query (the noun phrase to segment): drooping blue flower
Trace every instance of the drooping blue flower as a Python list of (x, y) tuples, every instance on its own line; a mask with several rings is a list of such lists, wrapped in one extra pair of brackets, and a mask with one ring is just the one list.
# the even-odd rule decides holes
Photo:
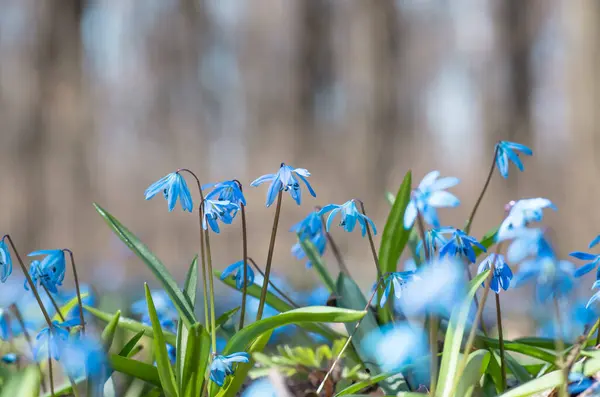
[(509, 213), (500, 226), (497, 235), (497, 240), (500, 241), (510, 236), (510, 234), (513, 230), (524, 227), (533, 222), (540, 222), (543, 218), (543, 209), (548, 208), (555, 210), (557, 210), (556, 206), (549, 200), (545, 198), (532, 198), (530, 199), (524, 199), (509, 203), (510, 207)]
[[(101, 343), (97, 340), (87, 335), (76, 338), (69, 338), (62, 346), (60, 361), (67, 375), (75, 379), (84, 376), (92, 383), (94, 390), (102, 387), (110, 375), (110, 366), (107, 356)], [(97, 393), (94, 395), (101, 395)]]
[(534, 281), (536, 285), (536, 296), (538, 301), (542, 302), (550, 298), (561, 298), (567, 296), (573, 288), (574, 284), (573, 280), (575, 267), (571, 262), (564, 260), (558, 260), (552, 256), (539, 256), (524, 261), (520, 264), (518, 273), (515, 276), (515, 286), (520, 286), (529, 281)]
[(232, 180), (228, 180), (214, 184), (210, 184), (202, 186), (202, 189), (213, 187), (212, 191), (206, 195), (206, 199), (209, 199), (221, 201), (228, 201), (235, 204), (239, 206), (243, 205), (246, 206), (246, 200), (240, 186), (237, 182)]
[[(588, 308), (593, 305), (596, 310), (597, 308), (597, 303), (599, 299), (600, 301), (600, 290), (596, 292), (595, 292), (589, 300), (586, 306)], [(600, 289), (600, 280), (596, 280), (593, 285), (591, 289), (593, 290), (596, 289)]]
[(509, 160), (521, 171), (525, 170), (519, 156), (519, 154), (523, 154), (529, 156), (533, 154), (532, 150), (525, 145), (513, 142), (505, 141), (501, 141), (496, 144), (496, 164), (499, 171), (504, 178), (508, 178), (509, 166)]
[[(505, 290), (509, 288), (511, 279), (513, 278), (513, 274), (503, 255), (492, 253), (483, 260), (478, 267), (478, 274), (490, 269), (493, 263), (494, 269), (491, 280), (490, 289), (498, 294), (501, 288)], [(482, 283), (483, 288), (486, 283)]]
[(214, 357), (210, 367), (210, 379), (218, 385), (222, 387), (224, 383), (227, 376), (233, 375), (235, 370), (234, 368), (234, 364), (239, 363), (249, 363), (249, 357), (248, 353), (244, 352), (238, 352), (226, 356), (218, 355)]
[(14, 353), (8, 353), (4, 355), (3, 355), (1, 359), (2, 362), (6, 364), (12, 364), (16, 363), (17, 359), (17, 355)]
[[(453, 233), (455, 229), (452, 227), (449, 226), (431, 229), (430, 229), (425, 232), (425, 240), (427, 249), (427, 253), (429, 258), (433, 258), (436, 251), (439, 251), (449, 241), (443, 234), (449, 233)], [(423, 248), (423, 241), (419, 240), (416, 248), (416, 252), (420, 253)]]
[(330, 212), (326, 224), (326, 230), (329, 232), (332, 221), (339, 212), (341, 217), (339, 225), (343, 227), (345, 231), (352, 232), (355, 228), (357, 221), (360, 225), (363, 238), (367, 231), (367, 223), (372, 229), (374, 234), (378, 234), (375, 225), (372, 220), (360, 212), (357, 207), (354, 198), (341, 205), (333, 204), (326, 205), (319, 211), (319, 215), (323, 215)]
[(413, 190), (410, 201), (406, 209), (404, 216), (404, 228), (407, 229), (411, 228), (419, 214), (423, 217), (424, 221), (436, 228), (440, 228), (440, 223), (437, 214), (436, 208), (449, 207), (457, 207), (460, 203), (459, 198), (444, 190), (459, 184), (459, 178), (449, 177), (438, 179), (440, 171), (432, 171), (425, 176), (420, 183), (417, 189)]
[(11, 255), (7, 245), (5, 242), (6, 237), (3, 237), (0, 241), (0, 282), (5, 283), (12, 271), (13, 267)]
[[(244, 286), (244, 260), (239, 260), (241, 261), (236, 262), (224, 269), (221, 275), (220, 279), (223, 280), (232, 275), (235, 271), (236, 273), (234, 277), (236, 281), (236, 288), (241, 290)], [(248, 263), (247, 262), (246, 266), (247, 277), (245, 285), (247, 286), (253, 285), (255, 277), (254, 272)]]
[(546, 239), (543, 230), (538, 228), (520, 228), (511, 230), (510, 233), (504, 234), (502, 241), (512, 239), (511, 243), (507, 250), (507, 258), (510, 262), (515, 263), (519, 262), (529, 256), (533, 256), (554, 257), (554, 252), (551, 245)]
[[(580, 251), (576, 251), (569, 254), (571, 256), (581, 260), (590, 261), (575, 271), (575, 277), (580, 277), (588, 273), (598, 266), (600, 259), (600, 255), (592, 254)], [(590, 248), (597, 244), (598, 237), (596, 237), (589, 245)], [(597, 272), (596, 279), (600, 279), (600, 267)]]
[(238, 205), (226, 200), (220, 200), (204, 199), (203, 208), (204, 213), (202, 225), (205, 230), (210, 226), (215, 233), (219, 233), (220, 229), (218, 223), (219, 220), (225, 224), (231, 224), (239, 208)]
[(288, 191), (297, 204), (300, 205), (301, 201), (301, 192), (300, 185), (296, 177), (304, 182), (310, 194), (316, 198), (316, 194), (309, 183), (307, 179), (311, 174), (308, 170), (301, 168), (297, 168), (295, 169), (282, 162), (280, 168), (276, 174), (269, 174), (261, 176), (252, 182), (251, 185), (255, 187), (266, 182), (271, 182), (271, 183), (267, 192), (266, 205), (268, 207), (273, 204), (279, 191)]
[[(155, 307), (159, 321), (162, 327), (167, 330), (173, 332), (176, 330), (175, 323), (178, 317), (178, 313), (168, 294), (163, 290), (152, 290), (151, 294)], [(131, 310), (133, 314), (141, 317), (142, 324), (151, 325), (146, 299), (141, 299), (131, 304)]]
[(323, 222), (321, 216), (318, 211), (311, 211), (306, 218), (294, 225), (289, 231), (299, 234), (299, 238), (304, 239), (311, 238), (320, 233), (324, 232), (324, 227)]
[(388, 298), (393, 288), (394, 295), (396, 299), (400, 299), (403, 290), (409, 282), (415, 278), (420, 278), (415, 273), (415, 271), (400, 271), (389, 273), (384, 276), (383, 284), (385, 288), (380, 301), (380, 306), (383, 307), (387, 301)]
[[(65, 255), (63, 250), (57, 249), (52, 250), (41, 250), (33, 252), (27, 255), (31, 257), (46, 255), (41, 261), (33, 261), (30, 265), (29, 273), (36, 286), (38, 282), (45, 286), (51, 293), (58, 293), (57, 286), (61, 286), (65, 276), (66, 268)], [(25, 290), (29, 289), (27, 284), (25, 281)]]
[(164, 196), (168, 203), (168, 207), (170, 212), (175, 208), (178, 198), (184, 211), (192, 212), (193, 208), (193, 203), (191, 195), (184, 177), (178, 171), (169, 174), (159, 180), (148, 187), (145, 192), (145, 199), (148, 200), (154, 197), (158, 193), (162, 191)]
[(252, 382), (242, 393), (242, 397), (277, 397), (277, 393), (276, 390), (268, 377), (263, 377)]
[[(323, 233), (318, 233), (313, 236), (310, 240), (317, 250), (320, 256), (324, 254), (326, 247), (327, 243), (327, 239)], [(293, 245), (291, 250), (293, 255), (299, 260), (302, 260), (306, 258), (306, 254), (300, 243), (297, 243)], [(305, 263), (307, 268), (311, 268), (313, 263), (309, 260)]]
[(69, 328), (80, 324), (79, 319), (76, 318), (63, 322), (54, 321), (51, 327), (46, 327), (41, 330), (36, 337), (33, 348), (33, 357), (38, 361), (49, 356), (57, 361), (60, 360), (61, 354), (69, 335), (68, 327)]
[(476, 263), (476, 255), (473, 246), (477, 247), (484, 252), (486, 252), (486, 248), (482, 245), (473, 237), (469, 236), (460, 229), (453, 229), (452, 236), (440, 251), (440, 256), (443, 257), (447, 255), (463, 257), (468, 259), (470, 263)]

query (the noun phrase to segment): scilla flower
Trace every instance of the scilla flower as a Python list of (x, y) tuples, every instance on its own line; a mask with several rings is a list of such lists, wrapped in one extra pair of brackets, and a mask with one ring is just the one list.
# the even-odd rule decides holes
[(228, 201), (235, 204), (239, 206), (242, 205), (246, 206), (246, 200), (241, 189), (239, 184), (236, 181), (230, 180), (229, 181), (219, 182), (219, 183), (202, 186), (202, 189), (213, 187), (212, 191), (206, 195), (206, 199), (215, 199), (221, 201)]
[(249, 355), (244, 352), (238, 352), (226, 356), (218, 355), (214, 357), (210, 367), (210, 379), (218, 385), (221, 386), (224, 384), (226, 377), (234, 374), (234, 364), (239, 363), (249, 363)]
[(543, 218), (543, 209), (548, 208), (555, 210), (558, 208), (549, 200), (545, 198), (532, 198), (530, 199), (524, 199), (514, 202), (509, 203), (510, 209), (507, 216), (499, 228), (497, 236), (497, 240), (500, 241), (510, 236), (510, 231), (527, 226), (530, 222), (540, 222)]
[(533, 154), (531, 149), (524, 145), (517, 143), (505, 141), (499, 141), (496, 146), (496, 164), (499, 171), (504, 178), (508, 178), (509, 162), (510, 160), (521, 171), (525, 170), (519, 157), (519, 153), (529, 156)]
[(484, 252), (486, 252), (486, 248), (482, 245), (473, 237), (469, 236), (460, 229), (454, 229), (452, 236), (440, 251), (440, 256), (443, 257), (446, 255), (463, 257), (468, 259), (471, 263), (475, 263), (476, 259), (476, 255), (473, 246), (476, 246)]
[(145, 199), (148, 200), (154, 197), (158, 193), (162, 191), (164, 196), (168, 203), (169, 211), (173, 211), (179, 198), (180, 203), (183, 210), (186, 211), (192, 212), (193, 208), (193, 203), (191, 195), (184, 177), (178, 171), (169, 174), (154, 183), (145, 190)]
[(530, 259), (525, 261), (520, 264), (518, 272), (515, 277), (515, 286), (519, 286), (531, 280), (535, 281), (536, 287), (536, 294), (538, 301), (542, 302), (551, 297), (560, 298), (568, 295), (573, 288), (574, 284), (573, 278), (575, 269), (573, 264), (569, 261), (561, 260), (548, 256), (543, 256)]
[[(427, 249), (427, 253), (429, 258), (433, 258), (435, 252), (440, 250), (444, 246), (445, 246), (448, 240), (444, 235), (446, 233), (453, 233), (455, 229), (452, 227), (443, 227), (431, 229), (426, 231), (425, 236), (425, 241)], [(423, 248), (423, 241), (419, 239), (416, 249), (419, 254)]]
[(0, 241), (0, 282), (4, 283), (12, 272), (13, 267), (12, 263), (12, 259), (7, 245), (5, 242), (6, 237), (3, 237)]
[(434, 227), (440, 227), (439, 219), (437, 215), (436, 208), (447, 207), (457, 207), (460, 203), (459, 198), (444, 190), (459, 184), (459, 179), (452, 177), (438, 178), (440, 174), (439, 171), (432, 171), (423, 178), (417, 189), (412, 192), (410, 201), (406, 209), (404, 216), (404, 225), (405, 229), (409, 229), (414, 223), (419, 213), (426, 222)]
[[(236, 272), (235, 276), (236, 284), (237, 289), (242, 289), (244, 285), (244, 260), (236, 262), (224, 269), (221, 275), (220, 279), (224, 280), (235, 272)], [(252, 285), (254, 282), (255, 274), (247, 262), (246, 267), (247, 277), (246, 286)]]
[[(163, 290), (152, 290), (151, 294), (155, 307), (159, 321), (162, 327), (170, 331), (175, 330), (175, 320), (179, 317), (176, 309), (167, 293)], [(131, 305), (131, 310), (133, 314), (140, 316), (143, 324), (151, 325), (146, 299), (142, 299), (135, 302)]]
[(307, 238), (311, 238), (320, 233), (324, 231), (324, 227), (321, 216), (320, 216), (318, 211), (311, 211), (308, 216), (298, 223), (293, 226), (290, 230), (292, 232), (296, 232), (301, 239)]
[(271, 183), (267, 192), (266, 205), (268, 207), (273, 204), (279, 191), (288, 191), (299, 206), (301, 202), (301, 192), (300, 185), (297, 178), (303, 181), (312, 197), (316, 197), (316, 194), (306, 178), (311, 175), (308, 170), (301, 168), (297, 168), (295, 169), (282, 162), (279, 171), (275, 174), (269, 174), (261, 176), (252, 182), (250, 185), (255, 187), (266, 182), (271, 182)]
[(340, 215), (340, 221), (339, 225), (343, 227), (348, 232), (352, 232), (355, 228), (357, 221), (361, 227), (362, 236), (365, 236), (367, 229), (367, 222), (372, 229), (374, 234), (378, 234), (375, 225), (372, 220), (360, 212), (359, 212), (354, 199), (348, 201), (342, 205), (332, 204), (327, 205), (319, 211), (319, 216), (330, 212), (330, 213), (327, 219), (326, 226), (328, 232), (335, 216), (339, 213)]
[(87, 335), (78, 338), (69, 338), (63, 345), (61, 353), (61, 364), (65, 371), (70, 377), (75, 379), (85, 375), (88, 381), (92, 383), (95, 388), (102, 387), (109, 376), (109, 364), (107, 356), (101, 343), (97, 340)]
[[(505, 290), (509, 288), (511, 279), (513, 278), (513, 274), (510, 268), (506, 263), (503, 255), (492, 253), (481, 262), (478, 268), (478, 274), (490, 269), (493, 264), (494, 270), (491, 281), (490, 289), (499, 294), (501, 288)], [(481, 284), (485, 287), (485, 282)]]
[(219, 220), (225, 224), (231, 224), (239, 208), (238, 205), (226, 200), (219, 200), (205, 199), (203, 205), (204, 213), (202, 225), (205, 230), (210, 226), (215, 233), (219, 233), (220, 229), (217, 221)]
[[(575, 271), (575, 277), (580, 277), (588, 273), (598, 266), (600, 259), (600, 255), (597, 255), (579, 251), (568, 254), (571, 256), (581, 260), (591, 261)], [(594, 242), (599, 238), (597, 237), (590, 243), (589, 248), (593, 247), (598, 242)], [(596, 277), (598, 279), (600, 279), (600, 269), (599, 267)]]
[(61, 354), (69, 335), (68, 327), (69, 328), (80, 324), (79, 319), (77, 318), (60, 323), (56, 321), (53, 322), (51, 327), (45, 327), (39, 332), (34, 343), (33, 350), (34, 359), (38, 361), (46, 357), (50, 357), (57, 361), (60, 360)]
[(406, 287), (407, 283), (415, 278), (419, 278), (414, 271), (403, 271), (401, 272), (394, 272), (387, 274), (384, 278), (384, 284), (385, 288), (380, 301), (380, 306), (383, 307), (387, 301), (388, 298), (393, 288), (394, 296), (399, 300), (402, 294), (402, 290)]
[[(57, 286), (61, 286), (65, 276), (66, 268), (65, 256), (63, 250), (56, 249), (54, 250), (42, 250), (33, 252), (27, 255), (31, 257), (45, 255), (45, 257), (40, 261), (32, 261), (29, 272), (34, 284), (41, 284), (52, 293), (58, 293)], [(28, 290), (28, 285), (25, 281), (25, 289)]]

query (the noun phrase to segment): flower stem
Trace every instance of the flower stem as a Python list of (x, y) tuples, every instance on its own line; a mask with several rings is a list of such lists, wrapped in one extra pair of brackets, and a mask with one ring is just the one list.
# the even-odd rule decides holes
[[(328, 371), (325, 375), (323, 379), (316, 392), (319, 396), (326, 382), (340, 360), (345, 351), (348, 347), (357, 331), (362, 321), (366, 316), (363, 316), (356, 324), (354, 329), (347, 339), (345, 343)], [(373, 300), (382, 281), (381, 276), (378, 280), (377, 284), (372, 293), (369, 300), (366, 305), (364, 311), (367, 312)]]
[[(373, 237), (371, 232), (370, 227), (368, 222), (365, 222), (366, 226), (366, 229), (372, 254), (373, 255), (373, 259), (376, 266), (378, 280), (382, 277), (377, 253), (377, 251), (374, 244)], [(360, 202), (362, 214), (366, 217), (367, 215), (365, 209), (364, 203), (360, 200), (356, 200)]]
[(562, 331), (560, 311), (560, 307), (558, 299), (556, 296), (553, 300), (554, 305), (555, 317), (556, 348), (557, 359), (557, 363), (556, 363), (560, 370), (562, 375), (562, 381), (559, 387), (559, 397), (568, 397), (567, 387), (568, 385), (568, 374), (564, 365), (563, 355), (565, 348), (564, 343), (562, 339)]
[(212, 350), (213, 354), (216, 354), (216, 328), (215, 301), (214, 288), (213, 273), (211, 253), (209, 234), (209, 230), (205, 230), (206, 253), (206, 257), (208, 278), (209, 289), (210, 305), (210, 313), (212, 346)]
[(56, 316), (57, 314), (63, 323), (65, 319), (61, 311), (59, 306), (53, 297), (44, 284), (41, 284), (41, 285), (49, 299), (56, 312)]
[[(247, 295), (248, 279), (248, 258), (247, 235), (247, 230), (245, 209), (245, 205), (240, 203), (241, 210), (242, 228), (243, 259), (244, 262), (243, 267), (243, 281), (242, 297), (240, 317), (239, 330), (243, 329), (245, 316)], [(240, 188), (241, 191), (241, 184), (239, 184)]]
[(74, 279), (79, 307), (79, 312), (80, 320), (82, 328), (82, 333), (85, 333), (85, 325), (83, 308), (81, 295), (79, 282), (73, 252), (68, 249), (63, 249), (63, 252), (69, 253)]
[(281, 208), (282, 200), (282, 196), (283, 190), (280, 190), (277, 197), (277, 201), (275, 214), (274, 218), (267, 259), (265, 267), (265, 277), (263, 282), (259, 304), (257, 312), (256, 321), (260, 320), (262, 317), (268, 288), (273, 256), (276, 237)]
[(52, 363), (52, 359), (50, 355), (50, 339), (48, 339), (48, 359), (47, 357), (48, 367), (49, 380), (51, 396), (54, 397), (55, 395), (54, 389), (53, 372)]
[[(295, 308), (299, 308), (301, 307), (297, 304), (288, 296), (280, 289), (269, 279), (268, 283), (278, 294), (292, 306)], [(263, 277), (264, 280), (265, 278), (265, 274), (256, 263), (252, 258), (248, 257), (248, 260), (253, 266)]]
[(474, 217), (477, 211), (486, 192), (492, 177), (496, 164), (496, 159), (498, 151), (498, 145), (496, 145), (493, 158), (492, 159), (492, 163), (487, 177), (482, 190), (476, 202), (464, 228), (464, 231), (468, 236), (470, 231)]
[(21, 257), (15, 246), (11, 236), (7, 234), (5, 237), (9, 242), (13, 251), (16, 256), (20, 266), (26, 278), (26, 280), (32, 291), (47, 323), (48, 327), (52, 327), (52, 322), (35, 286), (28, 271), (25, 266)]
[[(507, 383), (506, 378), (506, 368), (505, 351), (503, 335), (502, 317), (500, 301), (499, 294), (496, 294), (495, 298), (496, 306), (497, 323), (498, 331), (499, 347), (501, 363), (501, 369), (502, 379), (501, 392), (503, 392), (506, 388)], [(482, 302), (483, 307), (484, 302)]]

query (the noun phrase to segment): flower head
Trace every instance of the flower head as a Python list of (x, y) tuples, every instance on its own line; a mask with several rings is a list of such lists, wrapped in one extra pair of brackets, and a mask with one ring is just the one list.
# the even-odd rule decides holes
[(215, 199), (221, 201), (228, 201), (235, 204), (239, 206), (243, 205), (246, 206), (246, 200), (238, 182), (232, 180), (228, 180), (214, 184), (210, 184), (202, 186), (202, 189), (213, 187), (212, 191), (206, 195), (206, 199)]
[(60, 360), (62, 351), (69, 336), (68, 328), (69, 328), (80, 324), (78, 317), (61, 323), (56, 321), (53, 322), (51, 327), (46, 327), (41, 330), (36, 337), (33, 348), (33, 353), (35, 360), (40, 360), (46, 357), (50, 357), (57, 361)]
[(563, 260), (558, 260), (550, 256), (540, 256), (525, 261), (520, 264), (518, 272), (515, 277), (515, 286), (519, 286), (529, 281), (533, 280), (536, 285), (536, 294), (538, 301), (542, 302), (549, 298), (553, 297), (560, 298), (568, 295), (573, 288), (574, 284), (573, 278), (575, 268), (571, 262)]
[(79, 338), (70, 338), (63, 344), (61, 354), (61, 364), (67, 374), (72, 378), (78, 378), (84, 375), (90, 381), (97, 387), (103, 386), (110, 374), (109, 362), (102, 345), (99, 341), (86, 335)]
[(501, 141), (496, 144), (496, 164), (499, 171), (504, 178), (508, 178), (509, 160), (521, 171), (525, 170), (519, 156), (519, 154), (523, 154), (529, 156), (533, 154), (532, 150), (526, 146), (518, 143), (506, 141)]
[(249, 355), (244, 352), (238, 352), (226, 356), (218, 355), (214, 357), (210, 367), (210, 379), (218, 385), (222, 387), (224, 383), (227, 376), (234, 374), (234, 367), (233, 367), (235, 363), (249, 363)]
[(8, 247), (5, 242), (5, 236), (0, 241), (0, 282), (4, 283), (12, 272), (13, 265), (12, 264), (12, 259)]
[(454, 229), (452, 232), (452, 236), (440, 251), (440, 256), (443, 257), (446, 255), (463, 257), (468, 259), (471, 263), (475, 263), (476, 259), (476, 255), (473, 246), (475, 246), (484, 252), (486, 252), (486, 248), (482, 245), (473, 237), (469, 236), (460, 229)]
[(251, 185), (255, 187), (266, 182), (271, 182), (271, 183), (267, 192), (266, 205), (268, 207), (272, 205), (279, 191), (288, 191), (299, 206), (301, 202), (301, 192), (300, 185), (297, 178), (303, 181), (312, 197), (316, 197), (316, 194), (306, 178), (311, 175), (308, 170), (301, 168), (297, 168), (295, 169), (282, 162), (280, 168), (276, 174), (269, 174), (261, 176), (252, 182)]
[[(575, 271), (575, 277), (580, 277), (588, 273), (598, 266), (598, 264), (600, 261), (600, 255), (597, 255), (579, 251), (568, 254), (571, 256), (581, 260), (590, 261)], [(590, 248), (594, 246), (598, 242), (594, 242), (599, 238), (597, 237), (589, 244)], [(597, 272), (596, 279), (600, 279), (600, 267)]]
[[(437, 250), (439, 251), (449, 241), (443, 234), (449, 233), (453, 233), (455, 229), (449, 226), (447, 227), (442, 227), (438, 228), (430, 229), (425, 232), (425, 241), (428, 253), (428, 257), (432, 258)], [(423, 248), (423, 241), (419, 239), (416, 250), (419, 254)]]
[(193, 208), (193, 203), (191, 195), (186, 182), (182, 175), (178, 171), (169, 174), (154, 183), (145, 190), (145, 199), (148, 200), (154, 197), (158, 193), (162, 191), (164, 196), (168, 203), (169, 211), (173, 211), (179, 198), (181, 206), (184, 211), (192, 212)]
[[(242, 289), (244, 285), (244, 260), (236, 262), (224, 269), (221, 275), (220, 279), (223, 280), (231, 275), (236, 272), (235, 276), (236, 284), (237, 289)], [(255, 276), (254, 272), (248, 264), (246, 264), (247, 277), (246, 282), (246, 286), (253, 285)]]
[(518, 228), (520, 229), (515, 229), (508, 233), (503, 237), (503, 240), (512, 239), (512, 241), (507, 251), (507, 257), (509, 261), (514, 263), (519, 262), (529, 256), (545, 256), (554, 257), (554, 252), (550, 243), (546, 240), (543, 230), (538, 228)]
[(296, 232), (299, 236), (300, 239), (311, 238), (320, 233), (324, 232), (324, 227), (323, 222), (321, 216), (318, 211), (311, 211), (308, 216), (301, 221), (294, 225), (290, 230), (292, 232)]
[(543, 209), (548, 208), (555, 210), (558, 208), (549, 200), (545, 198), (532, 198), (530, 199), (523, 199), (516, 202), (511, 202), (509, 212), (507, 216), (500, 226), (497, 235), (497, 240), (500, 241), (510, 236), (511, 231), (525, 226), (532, 222), (538, 222), (542, 220), (543, 216)]
[(419, 213), (426, 222), (436, 228), (440, 227), (439, 219), (437, 215), (436, 208), (449, 207), (457, 207), (460, 203), (458, 198), (445, 190), (458, 184), (460, 179), (452, 177), (438, 178), (440, 174), (439, 171), (432, 171), (423, 178), (417, 189), (412, 192), (411, 198), (404, 215), (404, 225), (405, 229), (409, 229), (414, 223)]
[(396, 299), (400, 299), (403, 290), (409, 282), (415, 278), (419, 278), (419, 276), (415, 275), (415, 271), (403, 271), (399, 272), (393, 272), (386, 275), (383, 282), (385, 287), (384, 291), (380, 300), (380, 306), (383, 307), (387, 301), (388, 298), (393, 288), (394, 295)]
[(219, 220), (225, 224), (231, 224), (239, 208), (238, 205), (226, 200), (219, 200), (205, 199), (203, 205), (204, 215), (202, 225), (205, 230), (210, 226), (215, 233), (219, 233), (220, 229), (217, 221)]
[(365, 236), (367, 229), (367, 222), (373, 230), (373, 234), (378, 234), (375, 225), (372, 220), (358, 210), (354, 198), (341, 205), (333, 204), (326, 205), (319, 211), (319, 215), (322, 215), (328, 212), (330, 212), (327, 219), (326, 226), (326, 230), (329, 231), (332, 221), (339, 212), (341, 217), (339, 225), (343, 227), (348, 232), (352, 232), (356, 226), (357, 220), (361, 227), (362, 236)]
[[(32, 257), (45, 255), (45, 257), (40, 261), (35, 260), (31, 262), (29, 272), (34, 284), (42, 283), (51, 293), (58, 293), (57, 286), (61, 286), (65, 276), (66, 268), (65, 255), (63, 250), (57, 249), (52, 250), (42, 250), (31, 252), (28, 256)], [(25, 282), (25, 289), (28, 290), (28, 284)]]
[[(507, 290), (510, 285), (510, 281), (513, 277), (513, 274), (503, 255), (492, 253), (481, 262), (478, 268), (478, 275), (494, 266), (494, 270), (492, 275), (490, 287), (494, 292), (499, 293), (501, 288)], [(481, 286), (485, 286), (483, 282)]]
[[(175, 322), (178, 317), (177, 311), (168, 294), (163, 290), (153, 290), (151, 293), (152, 298), (157, 314), (157, 316), (162, 327), (172, 332), (176, 330)], [(146, 299), (141, 299), (131, 304), (131, 309), (132, 313), (138, 316), (141, 316), (141, 322), (147, 325), (151, 325)]]

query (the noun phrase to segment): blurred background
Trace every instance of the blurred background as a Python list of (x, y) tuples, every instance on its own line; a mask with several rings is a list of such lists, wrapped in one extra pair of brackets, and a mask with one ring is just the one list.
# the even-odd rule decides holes
[[(296, 236), (287, 230), (316, 206), (360, 197), (381, 232), (389, 209), (384, 193), (397, 190), (406, 171), (412, 169), (416, 181), (433, 168), (463, 181), (453, 190), (463, 202), (459, 209), (441, 212), (444, 224), (462, 225), (477, 198), (491, 163), (496, 140), (513, 140), (533, 147), (534, 157), (524, 159), (526, 173), (511, 169), (508, 181), (496, 173), (475, 221), (473, 235), (480, 237), (502, 220), (504, 204), (512, 199), (541, 196), (553, 199), (560, 211), (547, 215), (560, 255), (585, 248), (598, 231), (599, 212), (593, 209), (600, 189), (597, 183), (600, 115), (600, 3), (592, 0), (403, 1), (281, 0), (0, 0), (0, 231), (12, 233), (23, 254), (36, 249), (69, 247), (75, 251), (82, 278), (102, 291), (141, 291), (143, 281), (154, 280), (148, 270), (115, 238), (91, 206), (95, 200), (115, 215), (149, 246), (181, 280), (198, 247), (197, 213), (169, 212), (163, 198), (144, 201), (144, 188), (180, 166), (194, 170), (204, 183), (236, 178), (246, 185), (251, 256), (264, 263), (274, 210), (263, 205), (267, 187), (252, 188), (247, 185), (261, 174), (276, 172), (281, 161), (310, 170), (317, 199), (305, 195), (300, 208), (285, 196), (273, 271), (288, 276), (296, 288), (308, 288), (317, 278), (289, 253)], [(375, 277), (367, 240), (337, 229), (332, 231), (352, 271), (367, 288)], [(242, 258), (238, 220), (212, 239), (215, 265), (219, 269)], [(582, 284), (582, 296), (589, 296), (590, 279)]]

